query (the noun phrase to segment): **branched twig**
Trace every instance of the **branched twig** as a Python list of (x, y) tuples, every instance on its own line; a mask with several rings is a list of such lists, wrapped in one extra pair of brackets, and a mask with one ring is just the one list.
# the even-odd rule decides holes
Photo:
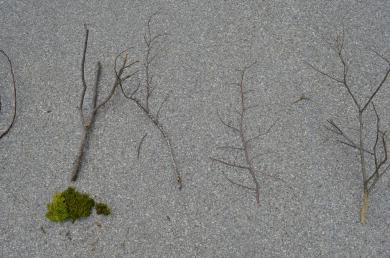
[[(257, 105), (248, 106), (246, 99), (247, 95), (246, 94), (252, 91), (245, 88), (245, 78), (246, 72), (253, 64), (239, 71), (240, 73), (240, 79), (239, 83), (235, 83), (233, 84), (239, 87), (240, 97), (240, 109), (235, 111), (238, 115), (238, 125), (234, 126), (224, 120), (217, 110), (217, 115), (222, 125), (231, 130), (239, 136), (239, 146), (234, 146), (228, 145), (217, 147), (218, 149), (233, 150), (236, 154), (241, 153), (243, 158), (242, 164), (238, 164), (235, 162), (231, 162), (211, 157), (209, 158), (213, 161), (232, 168), (244, 170), (248, 172), (251, 177), (254, 187), (249, 187), (236, 182), (232, 180), (223, 172), (224, 177), (231, 183), (246, 189), (255, 191), (256, 204), (260, 205), (260, 185), (257, 176), (258, 171), (255, 168), (253, 162), (255, 158), (261, 156), (259, 155), (252, 156), (252, 151), (251, 142), (269, 133), (277, 122), (276, 120), (265, 132), (259, 132), (255, 137), (249, 137), (246, 130), (245, 121), (248, 111), (259, 106)], [(282, 179), (262, 172), (261, 175), (274, 179), (285, 182)]]
[(73, 168), (71, 174), (71, 181), (73, 182), (77, 180), (78, 176), (84, 156), (85, 149), (92, 129), (94, 124), (97, 112), (100, 109), (112, 98), (115, 92), (117, 87), (125, 80), (130, 78), (136, 73), (133, 73), (121, 79), (121, 75), (122, 76), (126, 69), (130, 68), (138, 62), (128, 63), (127, 54), (126, 54), (122, 65), (118, 73), (117, 69), (116, 71), (117, 60), (125, 51), (116, 56), (115, 61), (115, 73), (116, 75), (114, 83), (111, 89), (109, 94), (101, 103), (97, 104), (98, 98), (98, 90), (102, 69), (101, 63), (99, 62), (97, 63), (96, 72), (96, 76), (93, 91), (91, 110), (88, 119), (85, 115), (84, 106), (86, 95), (87, 88), (88, 88), (85, 77), (85, 65), (88, 43), (89, 31), (86, 25), (84, 25), (85, 29), (85, 38), (84, 42), (83, 55), (81, 65), (81, 72), (82, 86), (83, 86), (80, 100), (80, 104), (79, 108), (82, 125), (82, 131), (81, 140), (79, 148)]
[[(307, 64), (314, 70), (326, 77), (338, 83), (342, 84), (351, 98), (357, 110), (359, 126), (357, 143), (338, 126), (331, 120), (327, 120), (331, 127), (326, 127), (329, 131), (344, 139), (337, 141), (355, 149), (359, 149), (360, 163), (362, 178), (363, 191), (362, 204), (360, 211), (360, 222), (364, 224), (367, 210), (369, 193), (382, 175), (387, 171), (390, 166), (390, 163), (386, 168), (385, 166), (388, 160), (388, 154), (386, 137), (386, 133), (380, 130), (380, 118), (374, 104), (373, 100), (386, 82), (390, 74), (390, 60), (384, 57), (374, 50), (370, 50), (387, 63), (387, 68), (385, 73), (379, 84), (375, 88), (375, 89), (366, 101), (361, 104), (355, 94), (352, 92), (351, 87), (348, 81), (349, 67), (343, 53), (344, 51), (344, 28), (342, 34), (336, 38), (336, 47), (333, 48), (342, 66), (342, 79), (340, 79), (323, 71), (308, 63)], [(363, 137), (365, 124), (363, 118), (363, 114), (371, 103), (376, 119), (376, 135), (372, 152), (367, 148)], [(374, 166), (373, 172), (369, 175), (367, 171), (369, 169), (366, 160), (366, 154), (369, 154), (373, 160)], [(378, 157), (380, 145), (382, 147), (383, 157)]]
[[(9, 132), (13, 125), (15, 121), (16, 117), (16, 107), (17, 103), (16, 98), (16, 81), (14, 72), (12, 62), (8, 55), (4, 51), (0, 49), (0, 53), (4, 56), (5, 56), (8, 62), (12, 79), (12, 91), (13, 89), (12, 97), (13, 101), (12, 106), (12, 118), (10, 123), (6, 128), (6, 129), (0, 132), (0, 139), (2, 138)], [(2, 104), (0, 99), (0, 101), (0, 112), (1, 110), (1, 106)]]
[[(139, 93), (140, 84), (138, 84), (136, 88), (129, 94), (126, 93), (122, 84), (122, 81), (119, 79), (120, 88), (124, 96), (135, 103), (149, 119), (160, 132), (170, 152), (171, 164), (176, 181), (180, 190), (182, 187), (182, 179), (178, 169), (176, 158), (172, 144), (169, 136), (159, 119), (159, 116), (163, 106), (167, 101), (169, 97), (169, 94), (165, 97), (160, 106), (154, 113), (150, 107), (150, 99), (154, 90), (155, 90), (156, 86), (152, 84), (153, 76), (151, 70), (152, 65), (159, 53), (158, 50), (156, 54), (152, 55), (152, 51), (162, 37), (169, 35), (167, 34), (161, 34), (153, 35), (151, 31), (151, 24), (152, 20), (158, 13), (156, 12), (149, 17), (147, 24), (147, 31), (144, 35), (144, 40), (146, 47), (146, 51), (144, 63), (145, 74), (144, 93)], [(121, 78), (120, 77), (117, 72), (117, 78)], [(142, 95), (139, 97), (136, 95)]]

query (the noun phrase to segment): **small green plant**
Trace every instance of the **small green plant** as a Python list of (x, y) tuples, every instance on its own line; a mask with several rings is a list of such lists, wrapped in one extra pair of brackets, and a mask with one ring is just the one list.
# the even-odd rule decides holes
[[(56, 222), (60, 222), (68, 220), (72, 220), (73, 222), (78, 219), (84, 217), (88, 217), (91, 213), (92, 208), (95, 206), (95, 202), (88, 194), (77, 192), (73, 187), (69, 187), (61, 193), (57, 192), (53, 194), (52, 202), (47, 205), (48, 210), (45, 216), (50, 220)], [(97, 213), (106, 215), (110, 214), (110, 209), (104, 204), (99, 203), (99, 205), (96, 205)]]
[(106, 215), (106, 216), (110, 214), (111, 211), (110, 210), (106, 204), (104, 203), (97, 203), (95, 207), (96, 211), (96, 213), (100, 215), (101, 214)]
[(53, 194), (52, 202), (47, 205), (48, 206), (48, 210), (45, 217), (52, 221), (57, 222), (63, 221), (68, 219), (69, 217), (68, 209), (65, 202), (65, 198), (63, 197), (61, 193), (57, 192)]

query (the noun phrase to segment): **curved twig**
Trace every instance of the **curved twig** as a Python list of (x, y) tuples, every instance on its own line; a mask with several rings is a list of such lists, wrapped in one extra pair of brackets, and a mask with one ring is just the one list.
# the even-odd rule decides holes
[[(4, 137), (10, 130), (14, 124), (16, 117), (16, 108), (17, 104), (16, 95), (16, 83), (15, 76), (11, 59), (9, 57), (4, 51), (0, 49), (0, 53), (6, 57), (9, 64), (11, 76), (12, 76), (12, 84), (13, 92), (12, 96), (13, 98), (13, 104), (12, 109), (13, 111), (12, 118), (11, 122), (4, 131), (0, 133), (0, 139)], [(0, 106), (0, 110), (1, 112), (1, 108)], [(0, 104), (1, 106), (1, 101)]]

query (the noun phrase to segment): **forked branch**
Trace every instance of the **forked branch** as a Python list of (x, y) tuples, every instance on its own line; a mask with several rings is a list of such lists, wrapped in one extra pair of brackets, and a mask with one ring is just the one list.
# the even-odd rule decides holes
[[(319, 69), (311, 64), (307, 63), (312, 69), (324, 76), (340, 84), (342, 84), (353, 101), (357, 109), (358, 121), (359, 125), (358, 132), (358, 139), (354, 140), (348, 135), (332, 120), (328, 120), (330, 127), (325, 127), (330, 131), (339, 137), (338, 142), (358, 150), (360, 158), (360, 166), (362, 177), (363, 194), (362, 195), (362, 205), (360, 211), (360, 222), (364, 224), (367, 210), (369, 193), (383, 174), (389, 170), (390, 164), (388, 164), (388, 156), (386, 132), (382, 131), (380, 127), (380, 117), (375, 106), (373, 101), (387, 81), (390, 73), (390, 60), (386, 58), (374, 50), (370, 50), (381, 58), (387, 65), (384, 75), (375, 89), (370, 95), (366, 101), (359, 103), (358, 99), (352, 91), (351, 87), (348, 81), (349, 70), (349, 66), (344, 56), (344, 28), (342, 34), (336, 38), (336, 46), (333, 48), (342, 66), (342, 80), (326, 72)], [(371, 104), (376, 118), (376, 135), (375, 140), (372, 144), (374, 149), (370, 150), (364, 140), (364, 133), (365, 123), (363, 119), (363, 114)], [(368, 172), (370, 169), (366, 160), (367, 153), (372, 160), (374, 165), (371, 173)]]
[(92, 99), (89, 115), (88, 118), (85, 114), (84, 105), (87, 90), (88, 86), (85, 77), (85, 66), (88, 43), (89, 31), (85, 24), (85, 36), (82, 60), (81, 65), (82, 93), (81, 93), (79, 110), (82, 124), (82, 132), (80, 145), (77, 154), (73, 167), (71, 174), (71, 181), (73, 182), (77, 180), (79, 173), (82, 164), (87, 143), (94, 124), (97, 112), (112, 98), (118, 86), (124, 81), (131, 78), (135, 74), (134, 72), (124, 77), (123, 76), (124, 72), (138, 62), (134, 62), (128, 63), (128, 58), (127, 51), (120, 53), (115, 59), (115, 67), (117, 63), (117, 60), (122, 54), (126, 52), (124, 59), (119, 71), (114, 70), (116, 73), (115, 80), (108, 96), (106, 96), (102, 102), (98, 103), (99, 96), (98, 95), (99, 91), (98, 91), (102, 69), (102, 66), (100, 62), (97, 63), (96, 68), (96, 76), (94, 84)]
[[(153, 19), (158, 13), (155, 13), (150, 16), (147, 22), (147, 31), (144, 35), (144, 42), (146, 46), (146, 51), (144, 61), (145, 81), (142, 86), (139, 84), (127, 94), (121, 80), (118, 80), (121, 91), (125, 97), (135, 103), (139, 108), (159, 131), (164, 140), (167, 147), (168, 147), (171, 161), (172, 170), (179, 189), (182, 189), (182, 179), (180, 174), (171, 140), (167, 132), (159, 119), (161, 111), (164, 105), (168, 100), (169, 94), (165, 97), (158, 108), (151, 109), (151, 101), (152, 94), (156, 87), (156, 86), (153, 82), (153, 74), (151, 69), (156, 59), (160, 52), (160, 49), (155, 50), (159, 45), (159, 41), (163, 39), (168, 34), (158, 34), (154, 35), (151, 31), (151, 23)], [(118, 79), (119, 77), (119, 72), (115, 71)], [(143, 137), (139, 145), (140, 147), (144, 139)], [(143, 91), (139, 90), (143, 85)], [(139, 148), (137, 152), (139, 158)]]
[[(239, 87), (239, 94), (240, 100), (239, 109), (234, 112), (238, 115), (238, 125), (233, 125), (229, 122), (226, 122), (217, 111), (217, 115), (222, 125), (223, 125), (228, 129), (233, 131), (239, 137), (239, 144), (228, 145), (217, 147), (218, 149), (235, 151), (233, 152), (241, 155), (242, 159), (241, 164), (216, 158), (210, 157), (211, 161), (238, 170), (247, 171), (252, 179), (253, 187), (244, 185), (235, 181), (230, 178), (223, 171), (223, 176), (232, 184), (255, 192), (255, 197), (257, 205), (260, 205), (260, 186), (257, 175), (259, 171), (257, 171), (253, 163), (255, 158), (265, 155), (263, 152), (261, 155), (252, 155), (252, 142), (269, 133), (276, 123), (276, 121), (263, 132), (259, 131), (257, 135), (250, 137), (247, 132), (246, 125), (247, 113), (259, 105), (248, 105), (247, 102), (248, 93), (252, 91), (245, 88), (245, 76), (247, 71), (254, 63), (252, 65), (248, 66), (241, 70), (239, 70), (240, 74), (240, 81), (232, 84)], [(276, 180), (283, 180), (275, 176), (261, 172), (262, 175)]]

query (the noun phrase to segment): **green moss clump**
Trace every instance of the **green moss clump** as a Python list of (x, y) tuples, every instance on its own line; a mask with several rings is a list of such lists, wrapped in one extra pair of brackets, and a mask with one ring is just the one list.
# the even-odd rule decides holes
[(52, 202), (47, 205), (48, 210), (45, 216), (50, 220), (56, 222), (64, 221), (65, 220), (69, 218), (69, 215), (67, 207), (65, 202), (65, 198), (63, 197), (61, 193), (57, 192), (53, 194)]
[(68, 187), (64, 192), (60, 193), (54, 193), (53, 197), (52, 202), (47, 205), (48, 209), (46, 216), (49, 220), (56, 222), (64, 221), (70, 219), (74, 222), (77, 218), (78, 219), (82, 217), (87, 217), (91, 214), (91, 210), (95, 204), (94, 199), (90, 198), (88, 194), (83, 194), (76, 191), (73, 187)]
[(83, 217), (87, 217), (91, 214), (91, 210), (94, 206), (95, 204), (94, 199), (90, 198), (88, 194), (84, 194), (77, 192), (74, 188), (70, 187), (68, 187), (61, 195), (65, 198), (65, 202), (68, 209), (69, 217), (73, 222), (77, 219)]
[(111, 211), (110, 210), (106, 204), (104, 203), (97, 203), (95, 207), (97, 214), (109, 215)]

